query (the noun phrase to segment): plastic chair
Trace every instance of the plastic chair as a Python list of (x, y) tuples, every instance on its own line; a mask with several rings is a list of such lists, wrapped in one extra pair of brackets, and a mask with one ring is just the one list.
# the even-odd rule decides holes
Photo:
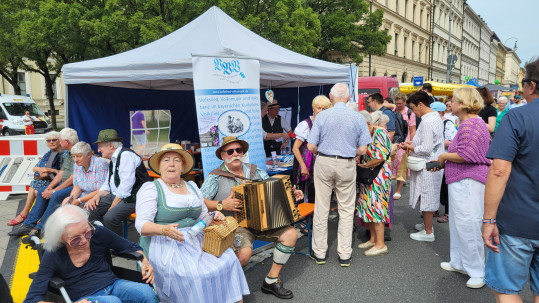
[(306, 226), (308, 233), (308, 253), (300, 252), (296, 251), (296, 253), (309, 256), (312, 248), (312, 219), (314, 212), (314, 208), (315, 204), (313, 203), (302, 203), (297, 206), (301, 216), (307, 219), (307, 228)]
[(130, 216), (123, 221), (123, 237), (126, 239), (128, 239), (128, 230), (135, 222), (136, 217), (136, 213), (132, 213)]

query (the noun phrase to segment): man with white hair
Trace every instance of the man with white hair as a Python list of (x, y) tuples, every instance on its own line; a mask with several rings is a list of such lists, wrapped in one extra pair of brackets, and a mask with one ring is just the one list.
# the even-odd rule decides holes
[(106, 180), (101, 187), (98, 193), (83, 206), (90, 210), (90, 221), (99, 220), (107, 227), (119, 235), (122, 235), (121, 222), (135, 212), (136, 195), (143, 183), (153, 180), (149, 176), (146, 168), (140, 156), (132, 150), (122, 145), (122, 139), (113, 128), (100, 131), (97, 141), (93, 143), (98, 145), (98, 150), (102, 155), (103, 158), (110, 159), (109, 172)]
[(60, 131), (60, 143), (63, 149), (68, 151), (63, 163), (60, 171), (46, 188), (38, 190), (35, 203), (23, 224), (9, 233), (10, 236), (35, 235), (39, 237), (42, 229), (47, 219), (70, 193), (73, 187), (73, 169), (74, 163), (73, 158), (70, 152), (73, 146), (79, 141), (77, 133), (74, 129), (69, 128), (65, 128)]
[(509, 111), (508, 100), (506, 96), (503, 96), (499, 98), (498, 103), (498, 107), (496, 108), (497, 114), (497, 115), (494, 133), (497, 130), (500, 123), (507, 112)]
[(316, 200), (313, 225), (313, 232), (311, 257), (319, 264), (326, 264), (328, 245), (327, 241), (329, 209), (333, 186), (335, 186), (336, 195), (338, 200), (339, 222), (338, 235), (338, 250), (340, 264), (344, 267), (350, 266), (352, 247), (353, 215), (354, 217), (356, 190), (356, 157), (366, 153), (368, 144), (372, 141), (365, 119), (362, 115), (347, 108), (346, 103), (350, 98), (348, 85), (344, 83), (338, 83), (333, 86), (330, 92), (330, 99), (334, 106), (318, 114), (307, 140), (309, 150), (314, 154), (318, 155), (314, 169), (315, 194)]

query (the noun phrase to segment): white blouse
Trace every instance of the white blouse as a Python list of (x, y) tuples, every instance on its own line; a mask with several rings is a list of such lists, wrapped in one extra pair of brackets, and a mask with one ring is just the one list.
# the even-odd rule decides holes
[[(306, 141), (309, 135), (310, 131), (308, 124), (305, 120), (304, 120), (297, 125), (294, 131), (295, 135), (296, 133), (296, 138), (304, 142)], [(310, 118), (312, 122), (312, 115)]]
[[(156, 186), (151, 182), (145, 182), (137, 193), (136, 206), (136, 215), (135, 226), (140, 235), (143, 225), (147, 222), (154, 222), (158, 207), (157, 206), (158, 194)], [(208, 210), (204, 202), (202, 194), (196, 184), (193, 181), (185, 182), (191, 185), (186, 184), (188, 190), (190, 194), (186, 195), (174, 193), (167, 187), (161, 179), (158, 179), (163, 189), (165, 196), (167, 206), (176, 208), (197, 207), (202, 207), (202, 211), (197, 221), (201, 220), (208, 212)]]

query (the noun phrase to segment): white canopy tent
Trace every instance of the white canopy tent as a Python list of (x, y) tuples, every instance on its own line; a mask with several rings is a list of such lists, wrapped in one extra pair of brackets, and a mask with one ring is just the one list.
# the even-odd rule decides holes
[(220, 9), (214, 6), (187, 25), (160, 39), (151, 43), (123, 53), (98, 59), (67, 64), (63, 68), (64, 84), (93, 84), (114, 87), (168, 90), (193, 90), (192, 56), (216, 56), (250, 58), (260, 60), (261, 87), (301, 87), (350, 81), (350, 67), (311, 58), (294, 52), (277, 45), (252, 32), (231, 18)]

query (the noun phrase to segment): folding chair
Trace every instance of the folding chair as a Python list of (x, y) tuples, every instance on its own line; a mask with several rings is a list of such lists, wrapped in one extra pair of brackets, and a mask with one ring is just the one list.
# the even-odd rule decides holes
[(302, 203), (297, 206), (299, 211), (302, 218), (306, 218), (307, 220), (307, 228), (306, 226), (308, 233), (308, 252), (306, 253), (297, 251), (294, 253), (310, 256), (310, 254), (312, 247), (312, 219), (314, 212), (314, 203)]

